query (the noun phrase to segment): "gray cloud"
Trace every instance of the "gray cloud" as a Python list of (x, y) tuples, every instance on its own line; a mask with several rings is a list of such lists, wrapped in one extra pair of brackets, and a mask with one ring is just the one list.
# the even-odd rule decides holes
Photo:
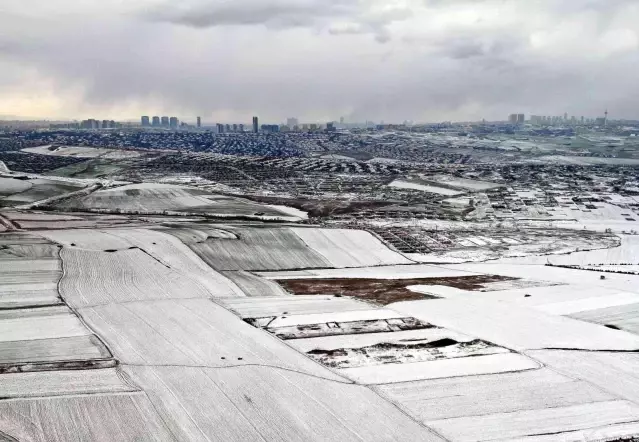
[(442, 2), (415, 0), (297, 0), (208, 2), (184, 0), (177, 7), (158, 0), (139, 0), (134, 6), (114, 0), (84, 0), (81, 10), (70, 0), (60, 0), (44, 14), (38, 11), (51, 5), (43, 0), (30, 0), (28, 9), (20, 1), (7, 0), (11, 5), (0, 16), (0, 114), (19, 114), (49, 117), (133, 117), (143, 114), (176, 114), (184, 118), (202, 114), (206, 121), (247, 122), (255, 112), (266, 121), (279, 121), (290, 114), (314, 122), (346, 116), (387, 121), (498, 118), (513, 112), (548, 114), (564, 113), (595, 116), (608, 106), (613, 116), (634, 117), (639, 90), (633, 76), (639, 61), (637, 36), (639, 32), (639, 5), (634, 1), (585, 2), (565, 11), (565, 2), (550, 0), (523, 3), (498, 0)]

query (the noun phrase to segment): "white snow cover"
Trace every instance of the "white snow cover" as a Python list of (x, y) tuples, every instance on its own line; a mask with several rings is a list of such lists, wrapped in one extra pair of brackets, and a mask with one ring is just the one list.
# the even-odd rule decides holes
[(412, 264), (413, 265), (394, 265), (379, 267), (365, 267), (341, 269), (326, 269), (310, 270), (288, 271), (264, 272), (256, 272), (261, 276), (270, 279), (297, 279), (350, 278), (391, 279), (437, 278), (444, 277), (452, 277), (469, 276), (478, 275), (476, 273), (458, 270), (451, 270), (440, 266)]
[(360, 230), (339, 229), (293, 228), (292, 230), (312, 249), (324, 256), (336, 267), (358, 267), (403, 264), (413, 263), (398, 253), (392, 251), (379, 240), (368, 232)]
[(436, 194), (452, 196), (460, 194), (464, 192), (443, 187), (439, 187), (432, 185), (416, 183), (415, 182), (400, 180), (395, 180), (388, 185), (391, 187), (405, 189), (418, 190), (430, 193), (436, 193)]
[(639, 336), (601, 326), (563, 317), (549, 315), (542, 312), (508, 303), (490, 301), (467, 297), (461, 298), (403, 302), (392, 304), (387, 307), (425, 321), (483, 339), (501, 346), (521, 351), (531, 349), (557, 348), (599, 350), (639, 350)]
[(298, 314), (283, 316), (277, 318), (269, 324), (269, 328), (287, 327), (301, 325), (321, 324), (333, 322), (341, 323), (346, 322), (401, 318), (411, 315), (403, 315), (394, 310), (377, 308), (379, 309), (358, 310), (350, 311), (334, 311), (326, 313), (308, 314)]
[(429, 379), (447, 378), (452, 377), (512, 372), (539, 368), (540, 364), (525, 356), (514, 353), (499, 353), (496, 354), (421, 362), (398, 364), (389, 364), (337, 369), (336, 372), (344, 376), (348, 377), (361, 384), (382, 384), (404, 382)]
[[(81, 255), (86, 257), (86, 261), (73, 261), (78, 267), (68, 267), (62, 285), (63, 290), (69, 287), (68, 280), (88, 274), (97, 268), (107, 269), (108, 262), (117, 268), (120, 275), (128, 275), (129, 284), (125, 284), (124, 291), (132, 293), (132, 289), (148, 293), (144, 295), (139, 293), (132, 299), (142, 299), (149, 296), (162, 297), (163, 292), (172, 297), (194, 297), (198, 296), (235, 297), (244, 295), (240, 288), (231, 281), (212, 269), (205, 263), (190, 249), (174, 236), (159, 231), (146, 229), (128, 229), (82, 230), (43, 231), (38, 234), (65, 246), (62, 256), (67, 258), (65, 265), (72, 265), (71, 258)], [(87, 284), (94, 288), (118, 282), (116, 277), (103, 281), (99, 278), (92, 282), (83, 279), (76, 282), (83, 285), (82, 291), (90, 290)], [(125, 295), (120, 288), (117, 293), (112, 293), (114, 299)], [(118, 250), (113, 253), (107, 253), (103, 250)], [(91, 293), (84, 293), (84, 297), (91, 296)]]
[(181, 441), (218, 441), (223, 442), (268, 441), (311, 441), (315, 440), (352, 442), (373, 441), (442, 441), (440, 437), (410, 418), (396, 407), (365, 387), (327, 380), (294, 372), (260, 366), (246, 366), (221, 369), (194, 367), (126, 367), (127, 373), (143, 388), (177, 439)]
[[(450, 440), (464, 442), (468, 441), (505, 439), (514, 438), (526, 438), (530, 435), (540, 435), (581, 430), (585, 428), (594, 428), (634, 421), (639, 421), (639, 406), (627, 401), (614, 400), (562, 407), (494, 414), (486, 416), (477, 416), (429, 421), (428, 425)], [(562, 440), (560, 434), (555, 434), (555, 440)]]
[(118, 158), (128, 158), (139, 157), (141, 154), (135, 151), (131, 151), (114, 149), (98, 148), (78, 146), (63, 146), (59, 147), (54, 150), (50, 150), (50, 146), (40, 146), (38, 147), (34, 147), (22, 149), (23, 152), (45, 155), (52, 156), (75, 157), (80, 158), (95, 158), (100, 157), (117, 159)]
[(233, 298), (221, 299), (216, 302), (226, 308), (245, 318), (256, 318), (274, 316), (302, 315), (324, 313), (353, 311), (370, 309), (370, 305), (347, 297), (341, 297), (314, 295), (307, 296), (287, 296), (251, 298)]
[(4, 398), (36, 397), (104, 393), (134, 391), (138, 390), (135, 386), (128, 384), (115, 368), (80, 370), (15, 373), (8, 375), (2, 375), (0, 385), (0, 395)]
[(117, 359), (123, 364), (144, 365), (172, 365), (218, 367), (228, 367), (240, 365), (259, 365), (279, 367), (336, 380), (343, 379), (295, 351), (280, 340), (266, 332), (251, 326), (229, 311), (207, 299), (173, 300), (132, 302), (79, 309), (79, 313), (91, 328), (104, 338)]

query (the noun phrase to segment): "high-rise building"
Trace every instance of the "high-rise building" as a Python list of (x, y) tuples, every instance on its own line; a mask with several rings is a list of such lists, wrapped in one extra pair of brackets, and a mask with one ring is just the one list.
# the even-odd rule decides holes
[(152, 119), (152, 126), (155, 127), (160, 127), (161, 123), (160, 117), (158, 116), (153, 116)]
[(224, 125), (219, 123), (216, 124), (217, 133), (220, 134), (224, 133)]
[(171, 129), (177, 129), (179, 126), (179, 121), (177, 117), (170, 117), (169, 121), (169, 125)]
[(149, 116), (142, 116), (141, 119), (141, 126), (144, 127), (149, 127), (150, 125), (150, 121)]
[(197, 128), (201, 128), (201, 118), (199, 115), (197, 118)]
[(286, 127), (287, 125), (290, 129), (291, 128), (299, 124), (298, 119), (293, 117), (291, 117), (287, 119)]
[(508, 122), (511, 124), (516, 124), (517, 122), (517, 114), (510, 114), (508, 118)]
[(107, 129), (111, 127), (110, 125), (110, 121), (108, 120), (103, 120), (101, 126), (102, 129)]
[(242, 134), (244, 131), (244, 124), (239, 124), (239, 130)]
[(581, 124), (583, 125), (585, 121), (585, 117), (583, 116), (581, 116)]
[(343, 117), (340, 117), (340, 123), (342, 126), (345, 122), (345, 117), (341, 116)]
[(164, 127), (169, 127), (170, 125), (170, 120), (168, 116), (162, 116), (161, 119), (161, 126)]
[(233, 124), (233, 132), (237, 133), (238, 131), (238, 126), (237, 124)]
[(523, 124), (525, 121), (525, 115), (523, 114), (517, 114), (517, 124)]
[(567, 112), (565, 113), (564, 114), (564, 120), (565, 122), (568, 121), (568, 116)]
[(259, 121), (257, 116), (254, 116), (252, 120), (253, 132), (254, 133), (258, 133), (259, 131), (259, 126), (258, 121)]

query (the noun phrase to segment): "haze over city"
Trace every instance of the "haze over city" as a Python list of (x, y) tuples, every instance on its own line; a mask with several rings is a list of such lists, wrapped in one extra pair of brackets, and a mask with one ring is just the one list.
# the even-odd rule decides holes
[(210, 122), (250, 122), (251, 115), (259, 114), (262, 121), (278, 122), (292, 114), (304, 121), (333, 121), (344, 115), (349, 121), (457, 121), (502, 120), (513, 112), (551, 116), (565, 110), (570, 115), (597, 117), (608, 107), (615, 118), (636, 118), (639, 89), (635, 79), (639, 53), (639, 3), (631, 0), (543, 1), (463, 0), (449, 1), (405, 0), (401, 1), (315, 0), (170, 1), (62, 0), (3, 0), (0, 18), (0, 118), (84, 119), (94, 114), (117, 120), (139, 120), (139, 115), (173, 115), (194, 120), (197, 115)]

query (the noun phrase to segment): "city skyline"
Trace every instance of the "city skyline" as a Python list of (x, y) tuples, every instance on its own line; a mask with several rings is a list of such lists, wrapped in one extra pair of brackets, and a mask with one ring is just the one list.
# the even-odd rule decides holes
[(205, 121), (247, 121), (255, 111), (266, 121), (279, 121), (290, 113), (303, 121), (328, 121), (343, 115), (352, 121), (405, 121), (456, 121), (501, 120), (514, 109), (526, 114), (553, 115), (552, 109), (564, 109), (570, 114), (598, 116), (602, 109), (614, 106), (616, 118), (634, 118), (639, 89), (632, 74), (639, 60), (639, 4), (630, 0), (595, 0), (569, 3), (553, 0), (534, 2), (507, 2), (496, 0), (446, 2), (411, 0), (395, 3), (379, 0), (361, 1), (277, 0), (266, 5), (252, 0), (228, 2), (189, 0), (175, 4), (159, 0), (132, 2), (86, 0), (82, 2), (31, 0), (28, 10), (19, 0), (4, 0), (0, 24), (5, 32), (0, 39), (0, 114), (19, 117), (81, 119), (89, 115), (107, 115), (118, 120), (133, 119), (153, 108), (160, 114), (201, 116)]

